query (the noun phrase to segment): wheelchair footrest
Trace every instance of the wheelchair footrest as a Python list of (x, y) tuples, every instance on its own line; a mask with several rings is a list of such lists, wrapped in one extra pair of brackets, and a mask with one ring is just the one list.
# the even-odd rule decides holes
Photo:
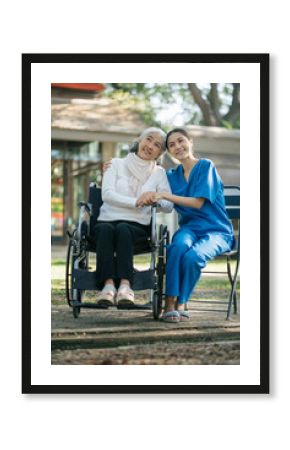
[(117, 309), (122, 310), (152, 310), (152, 305), (147, 303), (148, 304), (142, 304), (144, 305), (139, 304), (125, 305), (117, 305)]
[(154, 275), (154, 271), (150, 269), (142, 271), (134, 271), (133, 282), (132, 290), (139, 290), (154, 289), (155, 287)]
[(96, 276), (96, 271), (92, 272), (85, 270), (78, 269), (74, 269), (73, 272), (72, 283), (73, 289), (86, 290), (95, 290), (97, 289), (96, 284), (97, 283)]
[(80, 308), (101, 309), (105, 310), (104, 309), (108, 310), (109, 309), (130, 310), (152, 310), (152, 306), (150, 303), (142, 304), (123, 305), (109, 306), (100, 305), (96, 303), (82, 302), (73, 302), (71, 306)]
[[(78, 269), (73, 270), (72, 284), (73, 289), (86, 290), (97, 290), (97, 279), (95, 271), (90, 271)], [(132, 289), (135, 290), (155, 289), (154, 271), (150, 269), (143, 271), (134, 271), (133, 284)]]
[(100, 309), (108, 309), (108, 306), (104, 305), (96, 304), (98, 303), (84, 302), (71, 302), (73, 303), (69, 306), (83, 308)]

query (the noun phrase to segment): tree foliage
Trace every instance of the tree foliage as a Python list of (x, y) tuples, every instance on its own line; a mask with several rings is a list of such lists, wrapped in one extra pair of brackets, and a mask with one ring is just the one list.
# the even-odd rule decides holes
[(218, 126), (230, 128), (240, 128), (240, 85), (237, 83), (213, 83), (201, 85), (194, 83), (179, 83), (161, 84), (139, 83), (113, 83), (107, 85), (106, 95), (132, 104), (140, 111), (144, 119), (148, 124), (169, 127), (176, 124), (177, 116), (182, 120), (183, 124), (195, 124), (211, 126)]

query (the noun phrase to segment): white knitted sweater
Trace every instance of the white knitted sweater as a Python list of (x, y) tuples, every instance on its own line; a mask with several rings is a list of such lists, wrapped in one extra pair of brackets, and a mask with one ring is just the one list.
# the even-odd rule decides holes
[[(141, 224), (148, 225), (151, 219), (151, 207), (145, 207), (137, 208), (136, 205), (137, 198), (130, 186), (130, 179), (132, 175), (129, 171), (126, 162), (126, 158), (116, 158), (112, 160), (112, 165), (104, 174), (102, 185), (102, 195), (103, 203), (98, 220), (103, 221), (108, 221), (125, 220), (137, 222)], [(150, 191), (161, 192), (171, 192), (165, 171), (162, 167), (156, 165), (152, 173), (141, 188), (141, 193)], [(173, 208), (173, 203), (162, 199), (159, 203), (163, 212), (171, 212)]]

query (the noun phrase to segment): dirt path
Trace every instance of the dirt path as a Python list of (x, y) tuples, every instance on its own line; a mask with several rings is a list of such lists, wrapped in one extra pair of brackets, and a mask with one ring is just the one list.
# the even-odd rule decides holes
[(235, 365), (240, 363), (240, 345), (238, 340), (233, 342), (199, 343), (179, 343), (169, 342), (157, 343), (149, 345), (140, 345), (111, 348), (94, 349), (54, 350), (52, 353), (52, 364), (73, 365), (166, 365), (220, 365)]
[[(220, 305), (216, 306), (215, 311), (195, 310), (201, 308), (200, 304), (191, 306), (191, 318), (189, 322), (176, 324), (169, 324), (154, 320), (150, 311), (122, 311), (114, 309), (105, 310), (87, 309), (83, 308), (78, 319), (73, 318), (71, 309), (65, 305), (52, 305), (52, 364), (188, 364), (239, 364), (240, 357), (239, 334), (240, 336), (239, 315), (234, 316), (230, 321), (225, 321), (225, 312), (219, 312)], [(204, 301), (201, 309), (209, 309)]]

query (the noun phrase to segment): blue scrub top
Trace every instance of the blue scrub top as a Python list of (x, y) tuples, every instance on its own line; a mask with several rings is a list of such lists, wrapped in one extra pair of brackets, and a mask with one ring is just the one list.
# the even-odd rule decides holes
[(182, 164), (176, 168), (168, 170), (167, 174), (173, 195), (188, 197), (203, 197), (205, 200), (203, 205), (200, 209), (174, 205), (179, 217), (179, 226), (187, 225), (194, 231), (201, 236), (210, 232), (215, 232), (229, 234), (233, 233), (232, 225), (226, 213), (224, 196), (223, 191), (223, 183), (212, 161), (205, 159), (200, 159), (191, 170), (188, 181), (184, 177)]

